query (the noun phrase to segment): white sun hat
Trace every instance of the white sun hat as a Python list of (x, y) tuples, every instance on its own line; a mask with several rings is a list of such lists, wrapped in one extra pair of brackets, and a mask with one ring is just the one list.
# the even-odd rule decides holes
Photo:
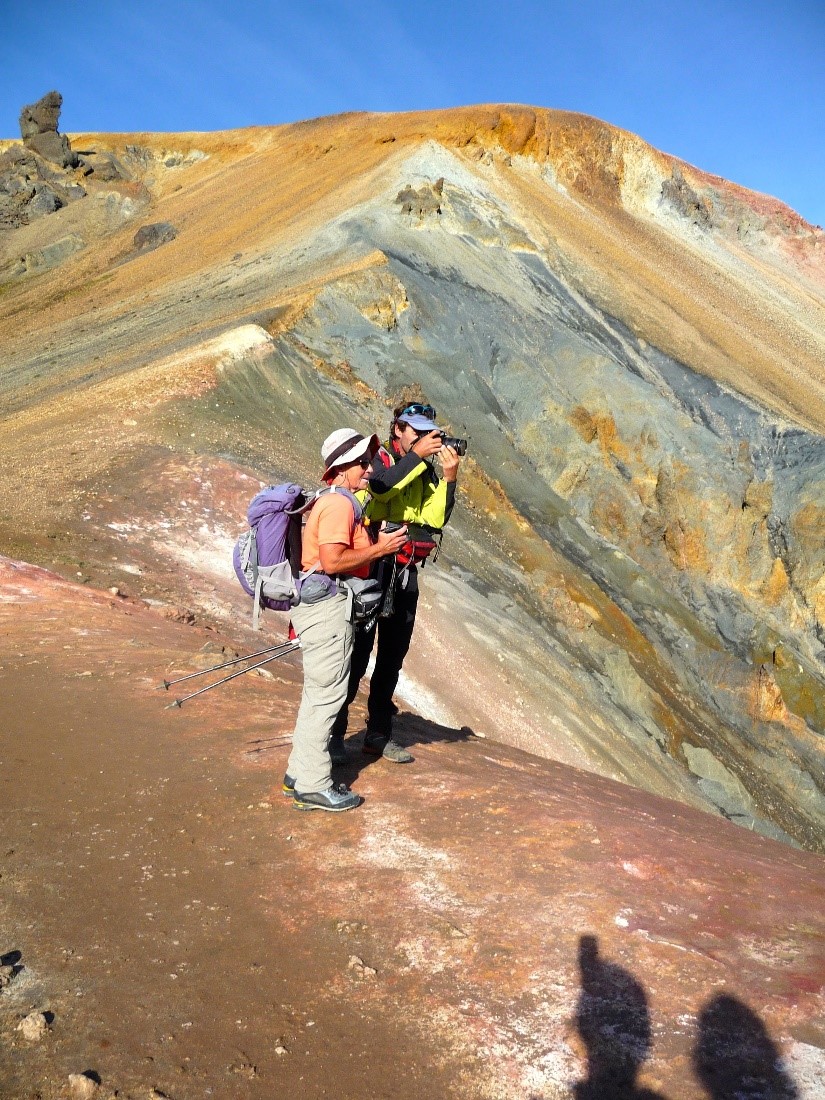
[(377, 435), (365, 436), (353, 429), (343, 428), (332, 432), (324, 441), (321, 448), (321, 453), (325, 468), (322, 476), (326, 478), (332, 468), (341, 465), (345, 465), (363, 457), (373, 458), (381, 445)]

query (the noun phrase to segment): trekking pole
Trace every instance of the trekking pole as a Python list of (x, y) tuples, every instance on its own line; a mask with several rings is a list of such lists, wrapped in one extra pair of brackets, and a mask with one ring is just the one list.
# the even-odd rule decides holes
[(184, 697), (175, 700), (163, 709), (181, 708), (183, 703), (199, 695), (248, 672), (261, 667), (292, 652), (301, 646), (296, 642), (292, 642), (287, 649), (268, 657), (264, 660), (233, 673)]
[(251, 660), (292, 644), (291, 642), (287, 641), (248, 655), (234, 659), (212, 667), (171, 680), (163, 680), (163, 687), (167, 690), (174, 684), (196, 677), (198, 677), (247, 660)]

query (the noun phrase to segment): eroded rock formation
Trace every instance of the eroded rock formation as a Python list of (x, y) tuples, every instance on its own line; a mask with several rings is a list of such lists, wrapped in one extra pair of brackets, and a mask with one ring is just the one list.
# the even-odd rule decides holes
[(0, 153), (0, 230), (17, 228), (60, 209), (86, 195), (86, 191), (72, 171), (80, 166), (80, 159), (73, 151), (66, 135), (59, 134), (57, 125), (63, 98), (59, 92), (52, 91), (34, 104), (23, 108), (19, 119), (23, 145), (12, 144)]
[(22, 138), (25, 145), (44, 159), (62, 168), (76, 168), (79, 163), (78, 157), (73, 151), (68, 137), (59, 133), (58, 122), (63, 100), (60, 92), (50, 91), (35, 104), (23, 107), (19, 120)]

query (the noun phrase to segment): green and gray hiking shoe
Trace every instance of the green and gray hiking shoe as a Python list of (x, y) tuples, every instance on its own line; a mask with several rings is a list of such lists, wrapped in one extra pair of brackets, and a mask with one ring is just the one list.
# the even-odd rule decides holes
[(404, 747), (390, 737), (368, 733), (364, 739), (362, 750), (365, 755), (379, 756), (392, 762), (400, 764), (414, 762), (414, 757)]
[(328, 749), (332, 766), (343, 766), (349, 763), (349, 758), (345, 746), (343, 736), (332, 736), (329, 742)]
[(294, 807), (301, 810), (313, 810), (318, 809), (333, 812), (343, 812), (357, 807), (361, 803), (362, 799), (348, 788), (344, 783), (334, 785), (323, 791), (303, 794), (295, 791), (293, 797)]

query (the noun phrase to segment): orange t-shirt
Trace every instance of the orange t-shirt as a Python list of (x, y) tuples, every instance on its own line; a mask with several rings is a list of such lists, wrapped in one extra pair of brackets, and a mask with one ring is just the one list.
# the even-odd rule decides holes
[[(331, 544), (341, 544), (350, 549), (365, 549), (372, 544), (363, 522), (356, 522), (352, 503), (345, 495), (331, 492), (322, 496), (312, 507), (303, 531), (302, 544), (302, 570), (312, 569), (319, 562), (319, 546)], [(363, 578), (369, 577), (370, 566), (368, 562), (347, 574)]]

